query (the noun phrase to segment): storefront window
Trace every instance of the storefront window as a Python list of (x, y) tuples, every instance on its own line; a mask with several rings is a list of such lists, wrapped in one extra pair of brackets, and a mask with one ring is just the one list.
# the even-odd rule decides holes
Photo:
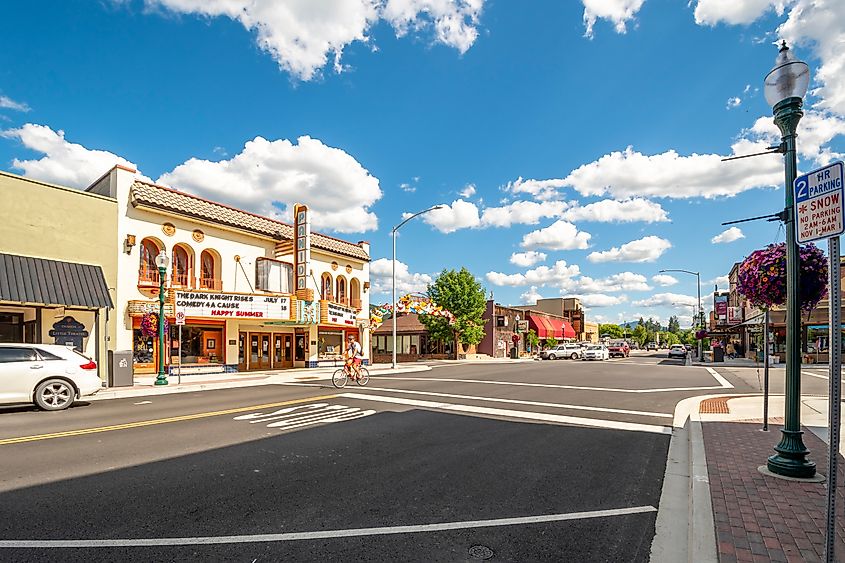
[(2, 313), (0, 316), (0, 342), (21, 342), (23, 339), (23, 315), (11, 313)]
[(154, 351), (154, 338), (145, 336), (142, 333), (141, 329), (135, 329), (133, 332), (133, 362), (136, 364), (152, 364), (155, 362)]
[[(223, 332), (221, 327), (185, 325), (181, 330), (181, 364), (223, 363)], [(172, 325), (170, 330), (171, 350), (171, 356), (174, 363), (179, 359), (179, 328)]]
[(337, 356), (343, 354), (343, 331), (321, 331), (318, 332), (318, 352), (321, 357), (328, 356)]

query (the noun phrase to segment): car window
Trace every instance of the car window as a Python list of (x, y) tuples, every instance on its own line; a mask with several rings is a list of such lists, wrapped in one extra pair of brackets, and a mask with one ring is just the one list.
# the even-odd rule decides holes
[(37, 361), (38, 359), (34, 349), (26, 347), (0, 347), (0, 363), (22, 362), (29, 361)]
[(43, 360), (63, 360), (64, 358), (42, 349), (38, 348), (37, 351)]

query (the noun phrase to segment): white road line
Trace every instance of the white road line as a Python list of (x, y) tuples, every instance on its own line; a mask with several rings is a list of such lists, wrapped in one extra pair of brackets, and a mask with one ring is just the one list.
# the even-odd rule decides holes
[(399, 404), (441, 410), (482, 414), (538, 421), (613, 429), (645, 432), (663, 434), (671, 434), (671, 427), (597, 419), (512, 410), (508, 409), (500, 409), (438, 402), (424, 401), (359, 393), (343, 393), (338, 396), (346, 398)]
[(723, 389), (723, 385), (715, 386), (691, 387), (659, 388), (641, 389), (630, 389), (597, 387), (566, 385), (498, 381), (444, 378), (424, 378), (384, 376), (386, 380), (419, 381), (429, 381), (463, 383), (471, 383), (495, 385), (533, 387), (563, 389), (616, 392), (621, 393), (631, 393), (635, 394), (661, 392), (689, 391), (719, 389)]
[(720, 383), (723, 388), (734, 388), (734, 386), (729, 382), (715, 370), (713, 368), (707, 367), (707, 371)]
[(382, 388), (367, 386), (367, 391), (380, 391), (394, 393), (420, 395), (483, 401), (556, 408), (575, 410), (580, 410), (611, 413), (664, 418), (673, 418), (672, 414), (655, 412), (630, 410), (567, 404), (552, 403), (531, 401), (474, 396), (455, 394), (387, 388)]
[(636, 506), (625, 508), (509, 518), (398, 526), (268, 534), (159, 538), (119, 539), (99, 539), (81, 540), (77, 539), (49, 540), (0, 540), (0, 548), (101, 548), (200, 545), (275, 542), (353, 537), (445, 531), (478, 528), (523, 525), (631, 515), (657, 512), (657, 508), (650, 506)]

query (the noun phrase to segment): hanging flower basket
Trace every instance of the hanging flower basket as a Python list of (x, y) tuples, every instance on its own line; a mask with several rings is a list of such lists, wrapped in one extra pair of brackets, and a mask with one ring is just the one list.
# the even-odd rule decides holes
[(704, 340), (702, 339), (707, 338), (708, 335), (706, 330), (702, 329), (695, 332), (695, 338), (699, 340)]
[[(786, 304), (786, 243), (769, 245), (764, 249), (754, 251), (740, 264), (738, 274), (738, 291), (745, 296), (752, 305), (765, 310), (777, 305)], [(806, 311), (812, 310), (827, 294), (828, 272), (827, 261), (822, 251), (812, 243), (799, 248), (800, 265), (799, 294), (802, 309)]]
[[(147, 338), (158, 337), (158, 314), (154, 313), (145, 313), (141, 319), (140, 328), (142, 335)], [(168, 334), (169, 324), (167, 319), (165, 316), (164, 323), (164, 334)]]

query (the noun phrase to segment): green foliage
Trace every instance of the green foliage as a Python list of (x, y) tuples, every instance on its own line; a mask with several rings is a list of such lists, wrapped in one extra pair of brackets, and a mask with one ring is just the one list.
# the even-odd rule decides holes
[(660, 332), (660, 341), (661, 345), (665, 346), (669, 346), (680, 343), (680, 339), (679, 339), (678, 335), (672, 332)]
[(623, 338), (623, 329), (619, 325), (613, 324), (599, 324), (599, 335), (603, 337), (604, 336), (608, 336), (614, 339)]
[(637, 342), (641, 347), (645, 346), (648, 342), (652, 340), (652, 333), (647, 330), (644, 323), (643, 325), (638, 324), (632, 332), (632, 336), (633, 340)]
[(668, 331), (673, 334), (677, 335), (680, 331), (680, 324), (677, 316), (674, 315), (669, 318), (668, 325)]
[(556, 346), (558, 345), (558, 341), (554, 337), (550, 337), (545, 340), (547, 347), (551, 348)]
[(534, 329), (529, 329), (525, 336), (525, 340), (532, 350), (535, 350), (539, 344), (540, 339)]
[(451, 326), (446, 318), (427, 315), (420, 315), (420, 320), (426, 327), (431, 337), (437, 340), (449, 342), (456, 338), (464, 345), (474, 345), (479, 343), (484, 335), (484, 322), (482, 318), (486, 305), (486, 295), (483, 287), (465, 267), (460, 270), (443, 270), (434, 282), (428, 286), (428, 294), (434, 302), (451, 312), (457, 321)]

